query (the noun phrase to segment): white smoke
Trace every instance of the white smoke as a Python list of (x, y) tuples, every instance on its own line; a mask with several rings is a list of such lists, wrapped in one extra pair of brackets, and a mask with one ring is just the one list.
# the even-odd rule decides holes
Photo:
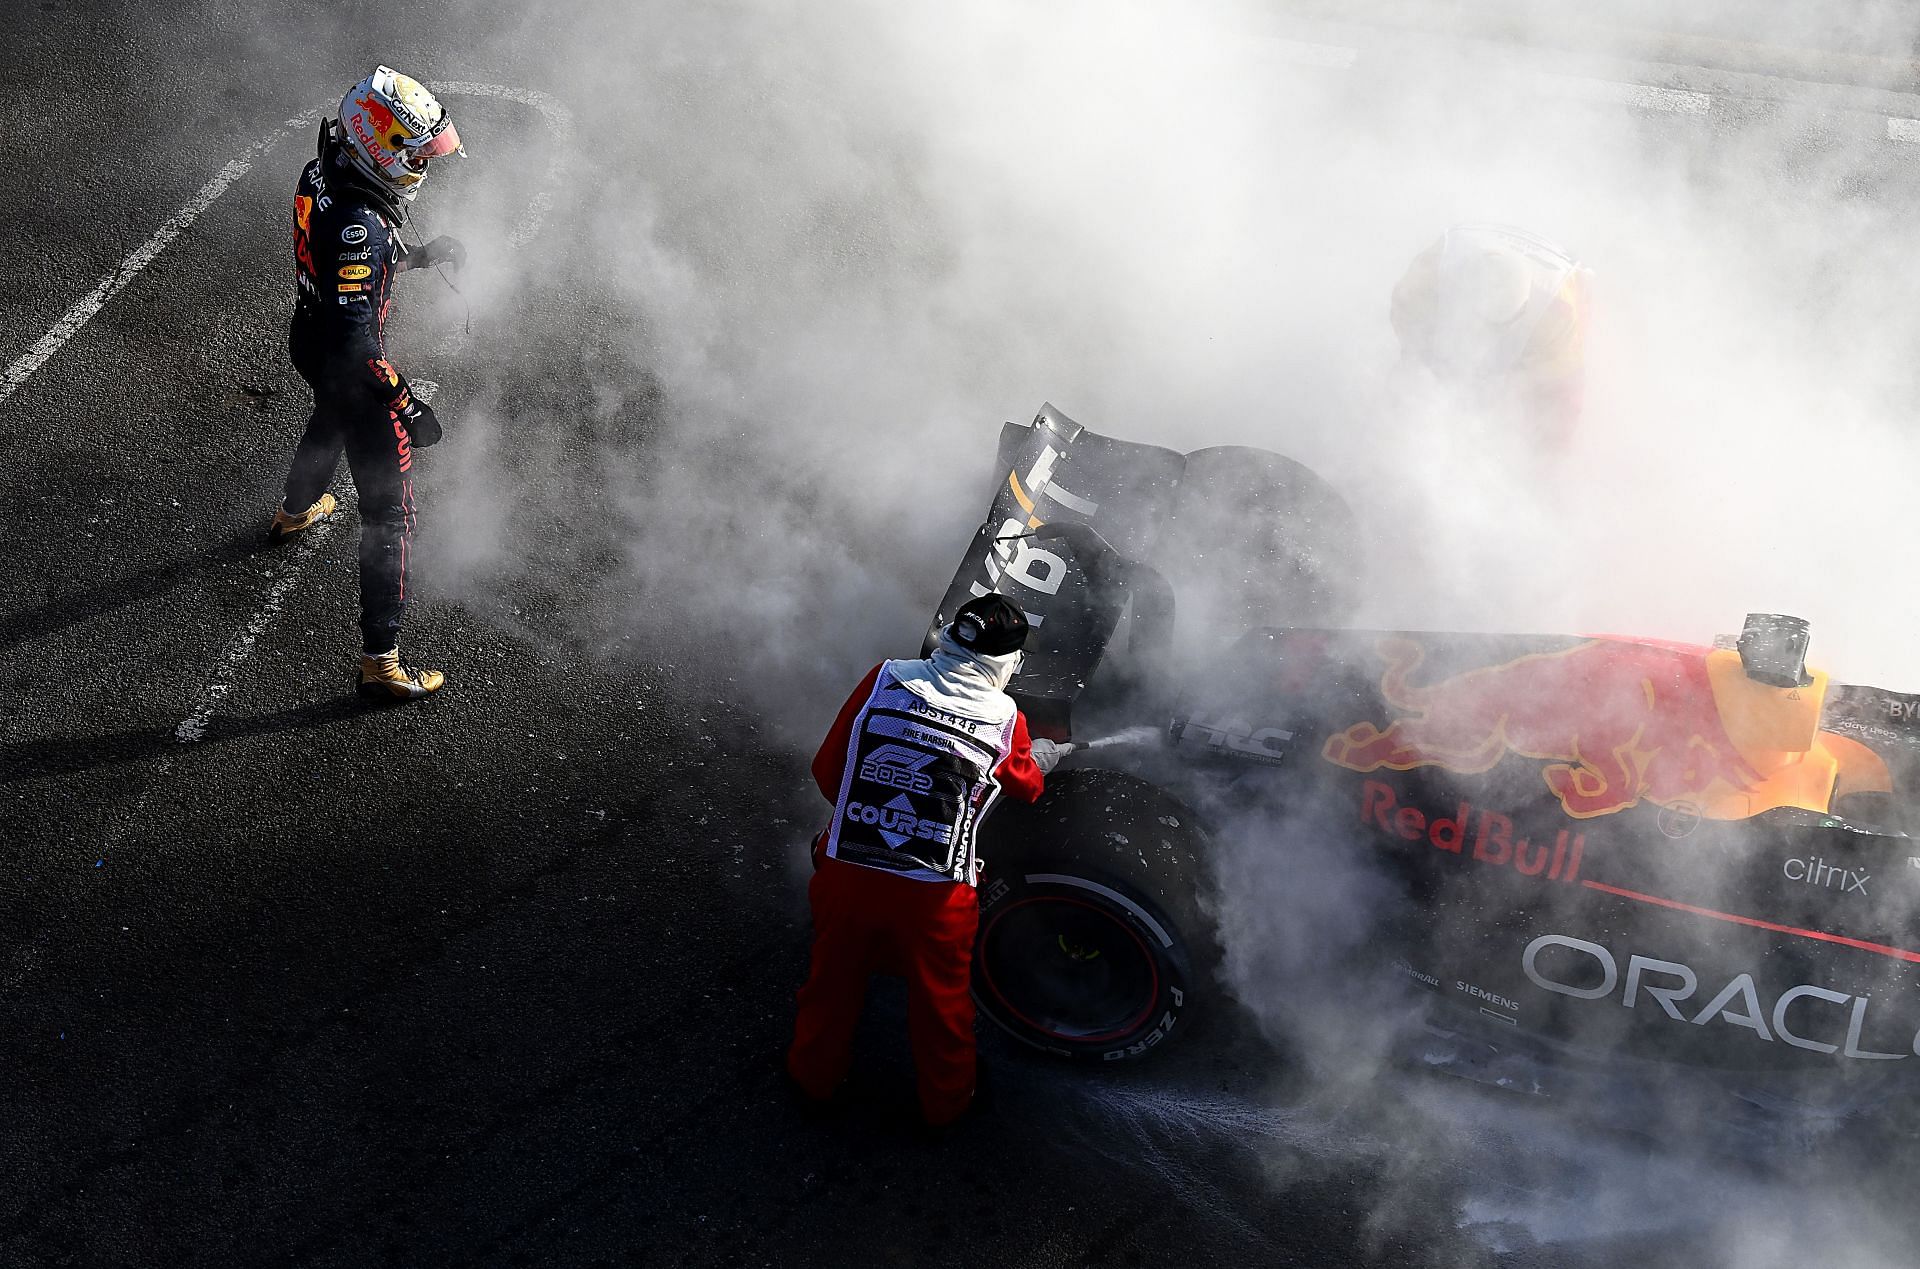
[[(1210, 5), (1206, 20), (1159, 6), (970, 6), (938, 15), (852, 2), (802, 11), (656, 4), (617, 60), (567, 42), (570, 94), (587, 106), (567, 195), (590, 228), (584, 247), (635, 311), (634, 367), (663, 391), (662, 431), (632, 474), (636, 582), (757, 644), (768, 627), (860, 611), (847, 660), (911, 648), (965, 527), (978, 515), (996, 426), (1051, 399), (1097, 430), (1183, 449), (1234, 442), (1280, 449), (1323, 471), (1355, 505), (1372, 555), (1364, 622), (1434, 628), (1625, 631), (1705, 640), (1752, 610), (1792, 611), (1815, 621), (1815, 658), (1844, 677), (1902, 685), (1915, 600), (1886, 580), (1912, 533), (1891, 482), (1917, 455), (1902, 416), (1914, 323), (1887, 282), (1904, 262), (1898, 199), (1860, 200), (1862, 149), (1830, 144), (1793, 114), (1734, 126), (1636, 111), (1566, 77), (1546, 84), (1528, 57), (1482, 56), (1464, 82), (1453, 52), (1372, 52), (1349, 72), (1300, 63), (1261, 5)], [(1587, 419), (1572, 455), (1549, 463), (1481, 419), (1392, 387), (1386, 295), (1410, 255), (1462, 218), (1520, 223), (1568, 244), (1598, 275)]]
[[(1706, 115), (1641, 110), (1593, 77), (1632, 72), (1584, 57), (1640, 46), (1642, 35), (1598, 31), (1588, 6), (1458, 6), (1445, 18), (1478, 29), (1495, 20), (1580, 59), (1429, 43), (1370, 42), (1350, 70), (1288, 44), (1268, 5), (974, 3), (937, 9), (860, 0), (804, 5), (606, 2), (514, 30), (502, 57), (570, 101), (581, 122), (553, 251), (604, 276), (609, 345), (581, 358), (597, 443), (528, 471), (498, 439), (544, 422), (503, 383), (449, 489), (470, 508), (446, 554), (448, 579), (472, 604), (557, 517), (600, 515), (607, 540), (558, 547), (601, 564), (606, 590), (542, 618), (620, 631), (732, 677), (754, 708), (810, 744), (842, 694), (878, 656), (910, 654), (987, 500), (997, 427), (1051, 399), (1097, 432), (1184, 449), (1237, 442), (1286, 452), (1327, 475), (1355, 508), (1371, 567), (1361, 621), (1385, 627), (1635, 632), (1701, 641), (1759, 609), (1812, 619), (1816, 659), (1842, 677), (1915, 687), (1905, 644), (1920, 598), (1895, 580), (1915, 541), (1898, 482), (1919, 457), (1907, 414), (1918, 323), (1901, 296), (1908, 217), (1885, 142), (1845, 139), (1846, 110), (1815, 118), (1740, 94), (1796, 94), (1769, 81), (1720, 79)], [(1572, 453), (1558, 458), (1396, 378), (1386, 297), (1411, 255), (1463, 219), (1518, 223), (1569, 246), (1598, 277), (1586, 417)], [(1299, 999), (1272, 986), (1322, 967), (1390, 901), (1369, 872), (1308, 853), (1282, 874), (1263, 843), (1221, 858), (1234, 987), (1279, 1038), (1303, 1033)], [(1915, 19), (1893, 5), (1784, 12), (1776, 31), (1744, 30), (1789, 44), (1846, 35), (1848, 56), (1907, 53)], [(1764, 1263), (1779, 1244), (1808, 1250), (1843, 1231), (1785, 1225), (1760, 1183), (1734, 1193), (1723, 1263)], [(536, 146), (469, 180), (474, 206), (518, 207), (541, 164)], [(548, 262), (513, 258), (496, 212), (497, 277), (477, 298), (506, 305)], [(1690, 38), (1721, 41), (1749, 10), (1728, 0), (1684, 14)], [(1355, 1017), (1343, 1039), (1373, 1074), (1395, 1019)], [(1606, 1174), (1616, 1216), (1654, 1182), (1624, 1167)], [(1853, 1225), (1862, 1266), (1889, 1246), (1872, 1219)], [(1614, 16), (1668, 22), (1667, 6), (1633, 4)], [(1419, 1148), (1446, 1157), (1447, 1135), (1415, 1125)]]

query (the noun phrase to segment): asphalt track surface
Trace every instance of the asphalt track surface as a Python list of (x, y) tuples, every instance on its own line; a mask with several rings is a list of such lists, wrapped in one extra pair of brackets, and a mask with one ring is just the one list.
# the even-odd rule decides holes
[[(592, 262), (557, 254), (541, 281), (455, 339), (462, 312), (431, 278), (401, 278), (392, 344), (409, 374), (437, 382), (450, 439), (421, 460), (421, 589), (405, 642), (453, 675), (445, 697), (411, 708), (364, 708), (352, 695), (352, 517), (304, 556), (259, 540), (306, 404), (282, 349), (288, 298), (287, 196), (313, 138), (291, 126), (0, 406), (0, 673), (8, 703), (0, 730), (0, 1263), (15, 1265), (845, 1264), (1578, 1264), (1686, 1262), (1684, 1238), (1498, 1249), (1467, 1231), (1461, 1177), (1411, 1178), (1381, 1155), (1276, 1176), (1269, 1155), (1277, 1057), (1231, 1018), (1147, 1071), (1095, 1078), (1029, 1060), (987, 1033), (993, 1092), (980, 1113), (940, 1141), (914, 1130), (898, 992), (875, 993), (851, 1106), (823, 1120), (793, 1106), (777, 1071), (808, 935), (797, 851), (818, 810), (798, 748), (774, 743), (699, 634), (634, 622), (617, 511), (584, 451), (643, 459), (667, 420), (642, 374), (614, 407), (577, 387), (645, 324), (598, 284)], [(251, 141), (335, 97), (348, 69), (386, 59), (430, 79), (567, 94), (554, 70), (423, 40), (403, 9), (359, 5), (309, 18), (235, 3), (173, 6), (163, 28), (136, 5), (25, 5), (0, 52), (0, 357), (11, 363)], [(502, 418), (493, 455), (538, 494), (465, 510), (436, 502), (435, 467), (456, 462), (463, 414)], [(457, 566), (445, 526), (486, 523), (518, 565), (461, 579), (459, 603), (435, 595)], [(469, 135), (528, 135), (554, 123), (524, 100), (449, 93)], [(45, 165), (48, 136), (95, 138), (79, 163)], [(422, 199), (427, 226), (458, 196), (457, 173)], [(225, 57), (249, 66), (244, 82), (205, 78), (200, 68)], [(1382, 1220), (1375, 1199), (1388, 1186), (1417, 1198)]]

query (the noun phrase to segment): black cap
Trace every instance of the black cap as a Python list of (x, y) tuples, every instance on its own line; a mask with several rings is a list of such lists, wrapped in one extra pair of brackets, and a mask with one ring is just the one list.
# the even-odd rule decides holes
[(963, 647), (983, 655), (998, 656), (1022, 650), (1029, 632), (1029, 623), (1023, 611), (1001, 594), (991, 593), (970, 600), (959, 608), (950, 627), (954, 641)]

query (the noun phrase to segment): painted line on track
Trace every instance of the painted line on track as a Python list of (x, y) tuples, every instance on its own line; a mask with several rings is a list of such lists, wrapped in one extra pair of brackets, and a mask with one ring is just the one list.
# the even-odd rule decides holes
[[(330, 535), (333, 525), (346, 511), (346, 500), (332, 518), (305, 532), (292, 557), (273, 582), (253, 616), (224, 649), (205, 688), (201, 691), (191, 712), (175, 727), (175, 741), (189, 744), (204, 738), (208, 724), (226, 699), (239, 687), (241, 671), (304, 573), (304, 567)], [(524, 246), (537, 232), (554, 203), (554, 193), (572, 138), (572, 114), (565, 105), (546, 93), (511, 86), (453, 81), (436, 85), (436, 93), (452, 96), (478, 96), (513, 102), (537, 110), (553, 134), (552, 156), (541, 188), (536, 192), (521, 222), (509, 239), (511, 246)], [(421, 400), (430, 400), (438, 392), (439, 384), (424, 379), (413, 384)], [(224, 192), (224, 185), (207, 202)]]
[(291, 118), (229, 162), (149, 237), (88, 293), (75, 303), (31, 347), (0, 374), (0, 405), (4, 402), (185, 231), (242, 176), (250, 170), (254, 162), (294, 129), (317, 122), (318, 111)]
[(564, 165), (572, 150), (573, 118), (571, 110), (551, 95), (540, 91), (503, 85), (457, 81), (441, 83), (436, 91), (458, 96), (482, 97), (508, 101), (528, 107), (538, 112), (550, 129), (554, 140), (547, 169), (521, 223), (509, 237), (509, 246), (522, 247), (529, 243), (553, 206)]
[[(1717, 99), (1739, 101), (1741, 96), (1657, 86), (1632, 81), (1550, 72), (1537, 72), (1526, 77), (1533, 87), (1550, 95), (1602, 104), (1613, 104), (1647, 112), (1697, 116), (1713, 114)], [(1269, 36), (1266, 42), (1279, 62), (1305, 67), (1337, 71), (1351, 71), (1361, 59), (1362, 49), (1353, 46)], [(1863, 105), (1846, 108), (1846, 113), (1882, 118), (1884, 139), (1902, 144), (1920, 144), (1920, 118), (1889, 114)]]
[[(551, 209), (564, 172), (564, 165), (571, 153), (573, 136), (573, 115), (570, 109), (550, 95), (537, 90), (462, 81), (452, 81), (439, 86), (442, 92), (508, 101), (528, 107), (540, 113), (554, 139), (547, 168), (523, 218), (508, 237), (508, 245), (516, 249), (525, 247), (538, 231)], [(468, 340), (465, 332), (451, 332), (429, 350), (430, 357), (445, 357), (455, 352)], [(439, 386), (429, 381), (412, 381), (417, 394), (426, 401)]]
[(288, 562), (269, 589), (261, 606), (248, 623), (226, 647), (210, 681), (201, 693), (195, 709), (175, 727), (175, 741), (189, 743), (203, 739), (208, 724), (222, 702), (238, 687), (241, 668), (254, 651), (260, 638), (281, 610), (287, 597), (301, 579), (304, 565), (327, 539), (334, 525), (347, 511), (347, 503), (343, 500), (332, 516), (303, 533)]
[(1560, 95), (1594, 102), (1623, 105), (1635, 109), (1659, 113), (1702, 115), (1712, 110), (1713, 96), (1703, 92), (1657, 87), (1637, 83), (1607, 80), (1588, 77), (1551, 74), (1541, 77), (1539, 83)]
[[(323, 112), (319, 108), (289, 119), (236, 156), (87, 294), (73, 304), (38, 340), (0, 374), (0, 405), (4, 402), (119, 294), (265, 154), (295, 129), (314, 126)], [(503, 85), (456, 81), (443, 84), (438, 91), (457, 96), (475, 96), (510, 101), (536, 109), (553, 132), (556, 144), (542, 185), (529, 206), (527, 215), (509, 238), (510, 246), (525, 246), (553, 206), (555, 190), (573, 136), (572, 112), (549, 93)]]

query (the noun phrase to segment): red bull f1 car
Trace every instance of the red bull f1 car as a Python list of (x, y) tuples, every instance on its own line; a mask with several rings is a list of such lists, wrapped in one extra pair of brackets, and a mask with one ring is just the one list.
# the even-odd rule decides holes
[(1392, 900), (1363, 914), (1380, 981), (1425, 1000), (1431, 1017), (1492, 1047), (1760, 1072), (1908, 1081), (1920, 1074), (1920, 846), (1910, 837), (1920, 770), (1920, 697), (1836, 682), (1804, 667), (1805, 623), (1756, 614), (1737, 640), (1710, 647), (1621, 638), (1366, 631), (1343, 625), (1358, 579), (1351, 511), (1313, 472), (1274, 453), (1229, 447), (1184, 454), (1095, 435), (1049, 405), (1031, 423), (1002, 429), (992, 505), (941, 602), (932, 630), (971, 595), (998, 589), (1027, 609), (1035, 631), (1015, 692), (1038, 733), (1066, 741), (1151, 724), (1156, 744), (1093, 749), (1054, 774), (1039, 804), (1001, 807), (987, 823), (975, 994), (983, 1012), (1021, 1041), (1073, 1060), (1120, 1063), (1177, 1041), (1220, 995), (1206, 857), (1225, 833), (1256, 842), (1283, 874), (1308, 840), (1381, 877)]

